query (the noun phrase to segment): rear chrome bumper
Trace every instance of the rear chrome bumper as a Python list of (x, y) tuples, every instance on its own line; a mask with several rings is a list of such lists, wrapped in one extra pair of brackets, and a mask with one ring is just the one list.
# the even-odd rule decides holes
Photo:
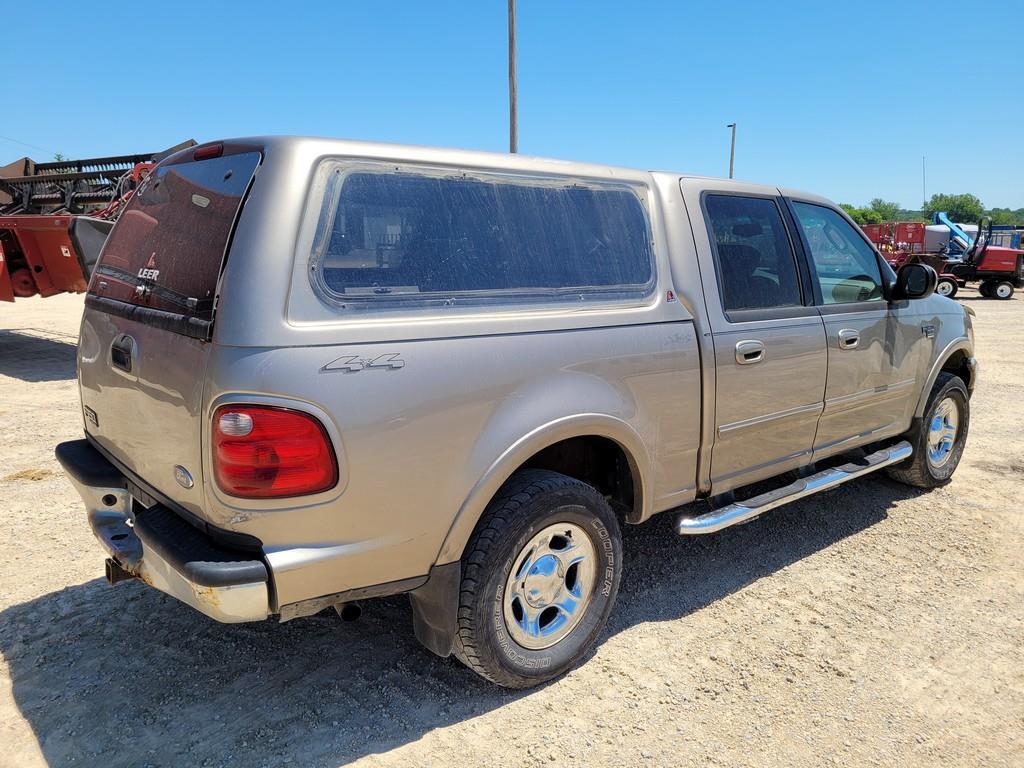
[(85, 504), (89, 521), (96, 537), (120, 569), (220, 622), (231, 623), (262, 620), (270, 615), (269, 575), (265, 564), (256, 554), (227, 549), (162, 505), (157, 504), (145, 509), (134, 503), (124, 476), (85, 439), (57, 445), (56, 455)]

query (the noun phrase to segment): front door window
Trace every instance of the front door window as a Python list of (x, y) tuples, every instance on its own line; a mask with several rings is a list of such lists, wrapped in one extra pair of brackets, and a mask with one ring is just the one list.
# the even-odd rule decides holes
[(823, 304), (843, 304), (883, 300), (881, 273), (875, 253), (869, 245), (839, 213), (829, 208), (804, 202), (793, 202), (793, 208), (810, 250), (814, 276), (820, 288)]

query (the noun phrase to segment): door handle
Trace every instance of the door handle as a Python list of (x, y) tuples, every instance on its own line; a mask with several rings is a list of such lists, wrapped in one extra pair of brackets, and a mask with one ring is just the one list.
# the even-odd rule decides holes
[(127, 334), (120, 334), (112, 343), (110, 349), (110, 357), (112, 365), (127, 373), (132, 373), (132, 362), (134, 355), (135, 347), (133, 338)]
[(737, 363), (741, 365), (747, 365), (761, 362), (764, 358), (765, 354), (765, 347), (764, 343), (758, 340), (744, 340), (737, 342), (735, 348), (735, 358)]
[(851, 329), (843, 329), (839, 331), (838, 338), (838, 344), (840, 349), (853, 349), (857, 347), (859, 343), (859, 332)]

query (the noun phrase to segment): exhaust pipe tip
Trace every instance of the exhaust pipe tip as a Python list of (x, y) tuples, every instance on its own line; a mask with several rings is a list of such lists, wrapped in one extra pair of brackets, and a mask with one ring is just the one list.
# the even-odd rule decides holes
[(341, 619), (346, 622), (350, 622), (355, 621), (360, 618), (362, 611), (361, 604), (357, 602), (349, 602), (334, 606)]

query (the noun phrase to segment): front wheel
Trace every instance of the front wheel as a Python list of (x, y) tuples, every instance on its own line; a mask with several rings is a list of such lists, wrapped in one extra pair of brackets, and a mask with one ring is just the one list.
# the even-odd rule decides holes
[(578, 480), (547, 470), (524, 470), (513, 476), (500, 490), (481, 519), (465, 551), (454, 653), (463, 663), (488, 680), (509, 688), (526, 688), (551, 679), (567, 671), (590, 650), (606, 624), (617, 594), (622, 568), (622, 545), (618, 522), (610, 505), (596, 489)]
[(940, 278), (937, 283), (935, 291), (937, 294), (948, 297), (953, 297), (956, 295), (958, 288), (956, 281), (950, 278)]
[(889, 469), (890, 476), (899, 481), (917, 487), (930, 489), (948, 482), (958, 465), (964, 449), (968, 432), (970, 413), (970, 403), (966, 386), (960, 378), (950, 372), (940, 372), (931, 394), (923, 417), (907, 436), (913, 447), (913, 456), (905, 463)]
[(991, 292), (994, 284), (989, 281), (983, 281), (980, 285), (978, 289), (980, 295), (987, 298), (991, 297)]

